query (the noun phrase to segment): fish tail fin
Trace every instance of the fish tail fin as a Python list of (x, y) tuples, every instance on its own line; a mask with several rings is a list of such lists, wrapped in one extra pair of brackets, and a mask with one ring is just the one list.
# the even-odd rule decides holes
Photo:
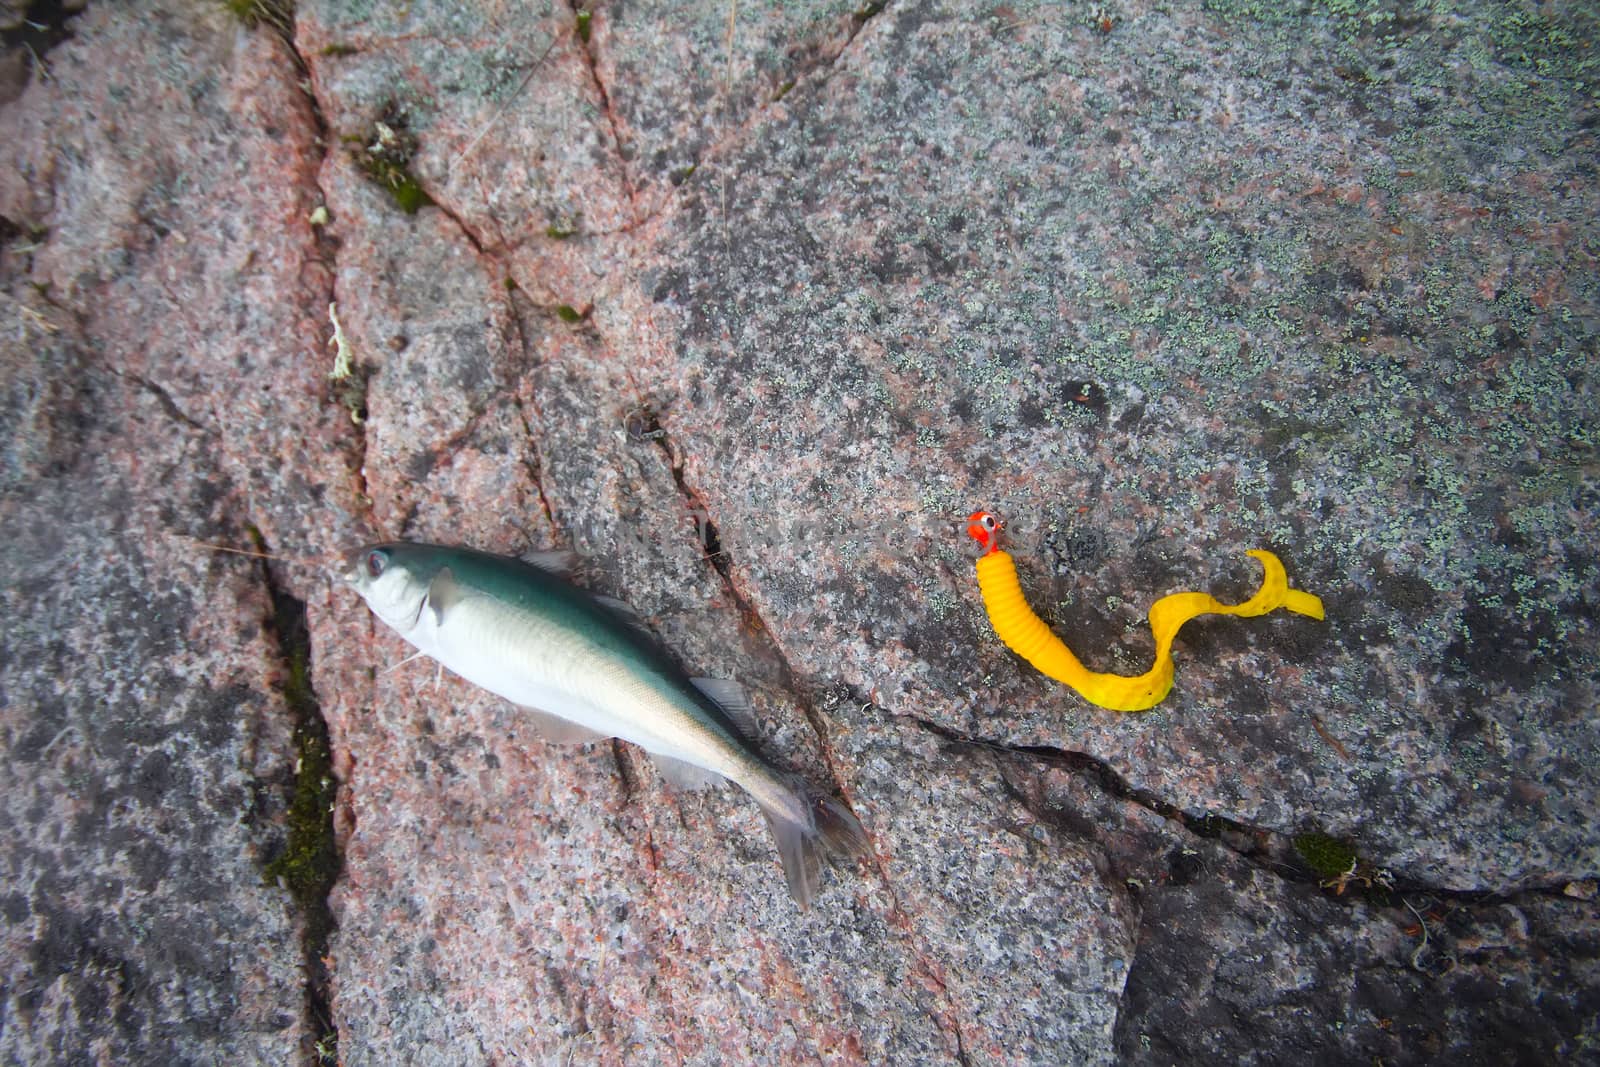
[(797, 780), (792, 783), (793, 803), (778, 807), (763, 807), (776, 841), (791, 894), (803, 909), (808, 908), (816, 890), (824, 862), (855, 860), (871, 854), (864, 829), (856, 818), (842, 803), (818, 792), (807, 782)]

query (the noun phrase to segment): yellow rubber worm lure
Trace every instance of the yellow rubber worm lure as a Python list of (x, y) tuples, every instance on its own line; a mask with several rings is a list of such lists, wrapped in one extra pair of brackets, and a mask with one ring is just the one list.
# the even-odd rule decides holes
[(1090, 671), (1032, 610), (1022, 593), (1012, 557), (999, 547), (1000, 521), (990, 512), (978, 511), (969, 516), (968, 534), (986, 551), (976, 562), (979, 586), (992, 627), (1004, 643), (1045, 675), (1072, 687), (1090, 702), (1110, 710), (1127, 712), (1148, 710), (1165, 698), (1172, 689), (1175, 669), (1170, 648), (1180, 628), (1190, 620), (1205, 613), (1253, 617), (1281, 608), (1321, 620), (1325, 614), (1319, 597), (1289, 587), (1283, 565), (1273, 553), (1260, 549), (1248, 552), (1262, 564), (1265, 572), (1260, 590), (1246, 602), (1231, 607), (1202, 592), (1180, 592), (1160, 598), (1147, 612), (1156, 643), (1155, 665), (1147, 673), (1133, 677)]

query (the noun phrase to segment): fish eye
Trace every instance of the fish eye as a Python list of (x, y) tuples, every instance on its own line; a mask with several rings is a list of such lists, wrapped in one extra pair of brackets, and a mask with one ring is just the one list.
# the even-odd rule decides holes
[(387, 554), (380, 550), (371, 550), (365, 557), (365, 567), (370, 577), (377, 578), (383, 573), (387, 564)]

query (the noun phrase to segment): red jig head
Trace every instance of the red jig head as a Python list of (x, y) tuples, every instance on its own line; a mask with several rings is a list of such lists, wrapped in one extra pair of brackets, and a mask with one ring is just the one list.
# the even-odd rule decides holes
[(967, 532), (985, 551), (985, 555), (999, 552), (999, 534), (1004, 525), (996, 516), (987, 511), (979, 510), (969, 516)]

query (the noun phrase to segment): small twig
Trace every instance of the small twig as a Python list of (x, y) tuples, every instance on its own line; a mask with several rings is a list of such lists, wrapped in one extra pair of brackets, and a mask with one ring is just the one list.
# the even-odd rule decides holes
[(47, 743), (40, 749), (39, 754), (41, 758), (53, 748), (55, 744), (70, 733), (75, 731), (78, 728), (73, 724), (69, 724), (64, 727)]
[(1420, 913), (1407, 901), (1402, 898), (1402, 902), (1412, 913), (1416, 918), (1422, 934), (1422, 941), (1410, 956), (1410, 964), (1414, 970), (1426, 974), (1426, 970), (1419, 962), (1420, 957), (1427, 948), (1429, 943), (1429, 932), (1425, 921)]
[(196, 538), (179, 535), (180, 539), (195, 546), (219, 552), (266, 560), (309, 566), (313, 566), (325, 562), (331, 554), (309, 557), (297, 557), (273, 554), (257, 551), (240, 549), (203, 541)]
[[(34, 48), (31, 43), (24, 42), (24, 47), (31, 58), (38, 77), (44, 82), (50, 81), (50, 69), (42, 57)], [(41, 31), (46, 28), (30, 23), (30, 25)]]
[(412, 662), (417, 659), (424, 657), (426, 653), (420, 651), (384, 669), (380, 674), (386, 674), (391, 673)]
[(732, 50), (734, 41), (738, 6), (737, 0), (730, 0), (725, 46), (724, 97), (723, 105), (725, 110), (731, 93), (733, 69), (733, 59)]
[[(738, 5), (737, 0), (730, 0), (725, 47), (725, 64), (722, 105), (723, 121), (731, 126), (731, 101), (733, 74), (733, 53)], [(724, 246), (724, 262), (731, 258), (731, 246), (727, 202), (727, 171), (725, 166), (720, 169), (720, 204)]]
[(478, 145), (527, 87), (534, 75), (546, 60), (557, 43), (565, 36), (567, 31), (563, 29), (553, 36), (543, 52), (530, 68), (511, 95), (499, 106), (491, 117), (469, 142), (447, 165), (447, 175), (453, 174), (454, 168), (475, 150)]
[(34, 308), (23, 305), (20, 308), (21, 319), (32, 325), (46, 334), (53, 335), (59, 332), (59, 327), (52, 323), (40, 312)]
[(1314, 730), (1334, 751), (1343, 760), (1348, 762), (1350, 758), (1349, 752), (1313, 713), (1309, 718)]

